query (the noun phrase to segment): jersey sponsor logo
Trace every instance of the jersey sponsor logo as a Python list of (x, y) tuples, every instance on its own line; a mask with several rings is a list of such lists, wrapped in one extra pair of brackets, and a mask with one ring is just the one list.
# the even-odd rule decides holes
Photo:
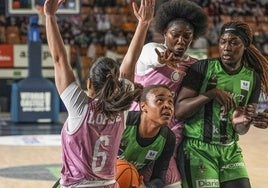
[(219, 134), (219, 128), (214, 125), (213, 126), (213, 134)]
[(233, 99), (234, 97), (238, 104), (239, 103), (242, 101), (244, 101), (245, 96), (241, 94), (238, 94), (232, 93)]
[(149, 150), (145, 158), (149, 160), (155, 160), (158, 152), (156, 151)]
[(219, 180), (217, 179), (198, 179), (200, 180), (196, 180), (196, 187), (199, 188), (208, 188), (215, 187), (219, 187)]
[(250, 83), (249, 81), (241, 80), (241, 89), (244, 90), (249, 91)]
[(199, 165), (199, 168), (198, 168), (201, 173), (203, 173), (207, 170), (204, 164), (203, 163)]
[(245, 164), (242, 162), (238, 162), (240, 163), (232, 163), (225, 165), (221, 168), (221, 172), (222, 171), (226, 169), (233, 169), (238, 168), (245, 167)]
[(175, 71), (173, 72), (172, 72), (171, 76), (171, 80), (174, 82), (178, 82), (179, 81), (181, 77), (179, 73)]

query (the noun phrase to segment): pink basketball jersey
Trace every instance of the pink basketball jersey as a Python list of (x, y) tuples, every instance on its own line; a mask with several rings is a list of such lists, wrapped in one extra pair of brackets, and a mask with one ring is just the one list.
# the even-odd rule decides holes
[(124, 129), (124, 123), (125, 121), (124, 112), (119, 113), (115, 120), (109, 120), (105, 115), (100, 113), (96, 114), (93, 108), (95, 101), (91, 101), (91, 102), (88, 106), (87, 112), (83, 122), (77, 131), (73, 135), (68, 134), (66, 122), (62, 130), (62, 154), (63, 163), (61, 184), (66, 185), (71, 185), (78, 182), (79, 180), (84, 179), (91, 181), (96, 180), (114, 179), (116, 167), (115, 165), (119, 147), (120, 140)]

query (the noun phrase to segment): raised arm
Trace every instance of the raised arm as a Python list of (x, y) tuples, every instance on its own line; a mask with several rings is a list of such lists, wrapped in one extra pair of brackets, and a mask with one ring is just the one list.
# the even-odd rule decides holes
[(73, 73), (72, 68), (68, 61), (67, 55), (61, 35), (58, 27), (56, 17), (55, 15), (57, 10), (59, 6), (65, 0), (46, 0), (44, 6), (44, 11), (46, 18), (46, 27), (47, 39), (50, 50), (53, 60), (55, 75), (55, 81), (58, 92), (61, 94), (67, 86), (71, 83), (75, 81), (75, 78)]
[(134, 77), (135, 67), (137, 61), (140, 55), (146, 36), (148, 29), (153, 18), (155, 5), (155, 0), (141, 0), (141, 4), (139, 10), (136, 2), (132, 3), (134, 14), (138, 20), (138, 24), (135, 32), (127, 52), (123, 60), (121, 65), (120, 70), (121, 77), (126, 78), (132, 81), (134, 81)]

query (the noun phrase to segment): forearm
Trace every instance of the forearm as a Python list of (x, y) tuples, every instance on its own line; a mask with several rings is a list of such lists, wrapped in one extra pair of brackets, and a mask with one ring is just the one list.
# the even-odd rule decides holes
[(47, 39), (48, 43), (54, 63), (59, 63), (60, 61), (58, 60), (63, 59), (65, 60), (61, 62), (67, 62), (67, 56), (62, 38), (57, 24), (56, 17), (55, 15), (47, 15), (46, 18), (46, 25)]
[[(159, 159), (155, 162), (153, 169), (152, 175), (149, 182), (147, 184), (146, 182), (146, 187), (152, 188), (156, 187), (158, 188), (163, 187), (165, 186), (166, 176), (167, 171), (169, 163), (169, 160), (164, 161)], [(167, 158), (170, 159), (170, 156)]]
[(177, 100), (175, 106), (175, 115), (176, 119), (181, 120), (183, 120), (190, 117), (196, 113), (196, 112), (200, 110), (201, 107), (212, 100), (208, 96), (204, 95), (198, 95), (198, 96), (190, 98), (186, 98), (182, 100)]
[(67, 86), (71, 83), (75, 81), (75, 79), (74, 75), (72, 71), (72, 68), (68, 61), (67, 56), (67, 55), (63, 41), (57, 24), (56, 17), (55, 15), (46, 15), (46, 25), (47, 39), (50, 50), (53, 60), (55, 76), (55, 82), (58, 90), (60, 94), (62, 93)]
[(137, 26), (136, 30), (130, 44), (127, 52), (122, 62), (120, 69), (121, 77), (122, 77), (126, 78), (132, 81), (134, 81), (134, 77), (135, 67), (137, 61), (141, 53), (142, 49), (143, 48), (146, 36), (150, 23), (151, 22), (139, 22)]

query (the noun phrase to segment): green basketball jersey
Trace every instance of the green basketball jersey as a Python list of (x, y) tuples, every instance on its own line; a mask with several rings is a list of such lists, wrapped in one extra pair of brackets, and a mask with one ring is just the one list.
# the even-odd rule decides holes
[[(184, 132), (187, 137), (195, 138), (208, 143), (217, 144), (228, 144), (238, 139), (238, 135), (236, 133), (233, 129), (232, 122), (232, 114), (235, 109), (231, 109), (227, 114), (223, 114), (222, 107), (216, 100), (212, 100), (201, 108), (196, 114), (188, 119), (185, 123), (185, 130)], [(205, 92), (212, 87), (216, 87), (223, 90), (228, 92), (234, 97), (236, 102), (239, 106), (243, 106), (247, 104), (250, 98), (254, 85), (254, 71), (244, 66), (237, 72), (233, 74), (229, 74), (223, 69), (219, 60), (217, 59), (202, 63), (208, 63), (205, 71), (205, 76), (203, 81), (202, 86), (199, 92), (200, 94)]]
[(135, 167), (139, 170), (143, 168), (145, 166), (158, 159), (158, 158), (162, 153), (165, 146), (168, 129), (166, 126), (162, 127), (159, 134), (156, 136), (152, 143), (146, 146), (143, 146), (138, 143), (137, 139), (139, 118), (135, 118), (135, 115), (139, 115), (138, 111), (134, 116), (127, 120), (127, 125), (122, 136), (120, 145), (119, 154), (119, 158), (121, 159), (125, 159), (135, 165)]

